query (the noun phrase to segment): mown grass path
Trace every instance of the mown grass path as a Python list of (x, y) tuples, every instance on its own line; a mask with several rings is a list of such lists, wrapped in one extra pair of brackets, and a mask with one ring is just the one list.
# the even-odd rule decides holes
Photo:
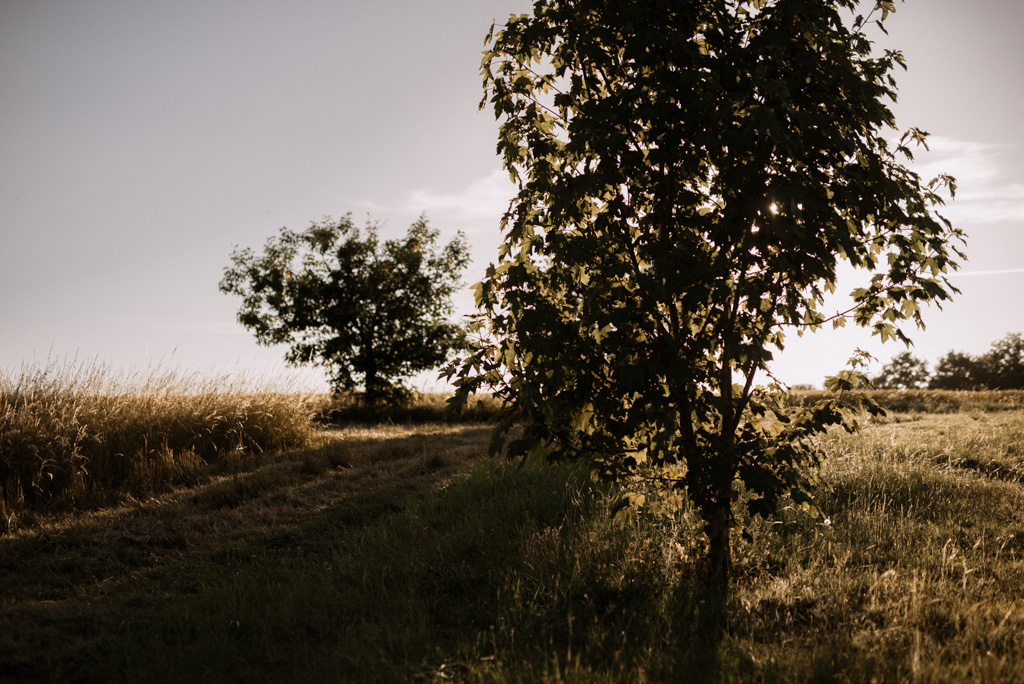
[(167, 581), (196, 559), (229, 556), (258, 540), (282, 538), (328, 512), (363, 523), (402, 506), (404, 500), (449, 481), (485, 451), (488, 428), (477, 425), (446, 427), (429, 425), (408, 427), (390, 426), (325, 430), (309, 448), (260, 457), (248, 470), (211, 478), (200, 486), (182, 489), (144, 501), (128, 500), (118, 508), (43, 518), (34, 527), (0, 539), (0, 681), (91, 679), (95, 649), (104, 629), (126, 617), (148, 591), (167, 590)]

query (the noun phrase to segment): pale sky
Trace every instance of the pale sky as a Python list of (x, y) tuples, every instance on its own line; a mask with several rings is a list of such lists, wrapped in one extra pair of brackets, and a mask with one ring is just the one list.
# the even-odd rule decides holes
[[(481, 111), (480, 51), (492, 20), (530, 10), (529, 0), (339, 0), (156, 2), (141, 0), (0, 0), (0, 369), (75, 357), (129, 369), (158, 364), (209, 372), (249, 371), (284, 376), (283, 348), (262, 349), (234, 319), (239, 302), (216, 289), (234, 245), (257, 247), (282, 226), (301, 230), (312, 220), (352, 212), (360, 223), (368, 213), (386, 223), (385, 234), (400, 235), (421, 212), (447, 237), (463, 229), (472, 244), (474, 261), (466, 275), (467, 286), (480, 278), (500, 240), (500, 217), (513, 191), (495, 153), (497, 126), (491, 111)], [(947, 214), (969, 234), (968, 263), (954, 281), (964, 292), (952, 305), (926, 311), (927, 330), (914, 332), (915, 353), (931, 362), (951, 349), (977, 354), (1008, 332), (1024, 331), (1024, 44), (1017, 32), (1024, 23), (1024, 3), (1017, 0), (908, 0), (887, 23), (886, 45), (904, 50), (910, 71), (898, 74), (901, 98), (895, 112), (901, 127), (917, 126), (932, 133), (932, 153), (918, 156), (925, 173), (949, 172), (958, 177), (961, 192)], [(838, 371), (857, 345), (886, 361), (903, 347), (879, 344), (862, 331), (849, 329), (794, 338), (774, 370), (785, 382), (821, 384), (824, 376)], [(468, 289), (456, 302), (462, 314), (472, 308)]]

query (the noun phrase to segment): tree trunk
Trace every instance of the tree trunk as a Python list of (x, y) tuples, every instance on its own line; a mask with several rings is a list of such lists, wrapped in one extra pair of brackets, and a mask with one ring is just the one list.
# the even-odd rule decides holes
[(728, 586), (731, 569), (731, 524), (732, 488), (731, 482), (719, 488), (718, 494), (708, 517), (707, 533), (709, 540), (709, 579), (712, 585), (723, 590)]
[(366, 356), (366, 364), (364, 376), (364, 402), (367, 407), (372, 410), (376, 409), (381, 395), (377, 363), (372, 348)]

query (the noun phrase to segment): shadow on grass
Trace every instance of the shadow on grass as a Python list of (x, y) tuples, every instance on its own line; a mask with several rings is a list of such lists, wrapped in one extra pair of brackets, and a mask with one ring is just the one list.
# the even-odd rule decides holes
[(402, 509), (425, 491), (465, 471), (484, 449), (488, 432), (483, 426), (409, 431), (382, 429), (377, 437), (363, 432), (326, 434), (320, 445), (238, 462), (236, 469), (219, 463), (199, 485), (145, 501), (130, 498), (119, 508), (59, 515), (40, 520), (35, 527), (0, 539), (0, 671), (4, 677), (74, 681), (83, 662), (105, 673), (107, 659), (120, 650), (116, 645), (105, 655), (96, 649), (97, 638), (104, 641), (140, 607), (157, 608), (161, 596), (174, 603), (203, 586), (203, 564), (218, 572), (242, 559), (271, 558), (280, 548), (283, 557), (312, 543), (321, 524), (348, 530), (363, 528)]
[(226, 545), (156, 574), (123, 598), (133, 609), (102, 625), (100, 641), (83, 669), (88, 679), (170, 681), (194, 678), (223, 681), (406, 681), (417, 678), (497, 681), (679, 679), (713, 682), (719, 678), (719, 644), (726, 629), (726, 601), (703, 590), (690, 564), (664, 559), (665, 530), (652, 535), (649, 528), (612, 525), (606, 494), (577, 468), (518, 469), (511, 463), (485, 460), (467, 477), (440, 489), (410, 489), (398, 481), (353, 496), (301, 526)]
[[(532, 681), (905, 681), (920, 671), (922, 680), (1024, 681), (1019, 651), (1021, 490), (1018, 486), (918, 459), (919, 430), (883, 434), (885, 444), (842, 441), (819, 502), (827, 522), (786, 509), (740, 550), (734, 596), (717, 600), (700, 581), (698, 525), (685, 516), (666, 520), (638, 512), (632, 520), (613, 522), (608, 493), (574, 468), (519, 469), (507, 462), (478, 458), (486, 442), (486, 427), (434, 427), (428, 436), (408, 427), (345, 431), (351, 450), (305, 449), (266, 467), (281, 469), (249, 481), (241, 474), (219, 480), (227, 491), (213, 495), (191, 490), (152, 504), (0, 544), (4, 611), (0, 611), (0, 676), (67, 681)], [(1017, 432), (1008, 428), (992, 443), (991, 454), (1016, 454)]]
[(678, 628), (681, 634), (687, 634), (684, 643), (679, 644), (678, 659), (670, 660), (665, 674), (680, 681), (685, 680), (696, 684), (720, 681), (722, 671), (721, 648), (723, 637), (728, 632), (728, 595), (720, 590), (697, 584), (686, 587), (685, 593), (679, 602)]
[(414, 392), (393, 402), (382, 402), (374, 406), (368, 406), (355, 394), (324, 395), (315, 412), (315, 420), (323, 425), (346, 426), (379, 424), (383, 423), (400, 424), (444, 424), (451, 425), (493, 423), (501, 414), (501, 402), (489, 395), (479, 395), (471, 399), (467, 405), (459, 410), (449, 413), (447, 403), (450, 398), (448, 394)]
[(348, 431), (343, 439), (279, 455), (252, 471), (231, 472), (154, 502), (86, 516), (66, 526), (55, 525), (0, 542), (6, 634), (0, 641), (0, 667), (8, 676), (67, 681), (402, 681), (448, 677), (469, 681), (531, 681), (559, 679), (717, 681), (720, 677), (720, 643), (727, 630), (725, 601), (706, 592), (693, 563), (664, 553), (677, 530), (647, 520), (613, 524), (608, 493), (576, 467), (522, 468), (505, 461), (480, 458), (489, 431), (486, 427), (436, 428), (431, 432)]

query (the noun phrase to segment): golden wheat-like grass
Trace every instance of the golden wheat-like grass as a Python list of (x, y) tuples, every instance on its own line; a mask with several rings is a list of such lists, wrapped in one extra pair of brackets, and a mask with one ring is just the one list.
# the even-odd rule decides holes
[[(878, 403), (889, 411), (902, 412), (944, 414), (973, 411), (1014, 411), (1024, 409), (1024, 390), (995, 390), (973, 391), (931, 390), (871, 390), (870, 393)], [(834, 397), (831, 393), (818, 390), (802, 390), (792, 393), (792, 401), (804, 405), (809, 405), (820, 400)]]
[(219, 460), (303, 444), (309, 439), (313, 402), (310, 396), (282, 389), (277, 383), (236, 376), (206, 377), (161, 368), (144, 372), (120, 372), (102, 365), (68, 363), (24, 367), (18, 371), (0, 373), (0, 531), (14, 527), (21, 513), (104, 501), (111, 492), (143, 494), (194, 478), (205, 467)]

